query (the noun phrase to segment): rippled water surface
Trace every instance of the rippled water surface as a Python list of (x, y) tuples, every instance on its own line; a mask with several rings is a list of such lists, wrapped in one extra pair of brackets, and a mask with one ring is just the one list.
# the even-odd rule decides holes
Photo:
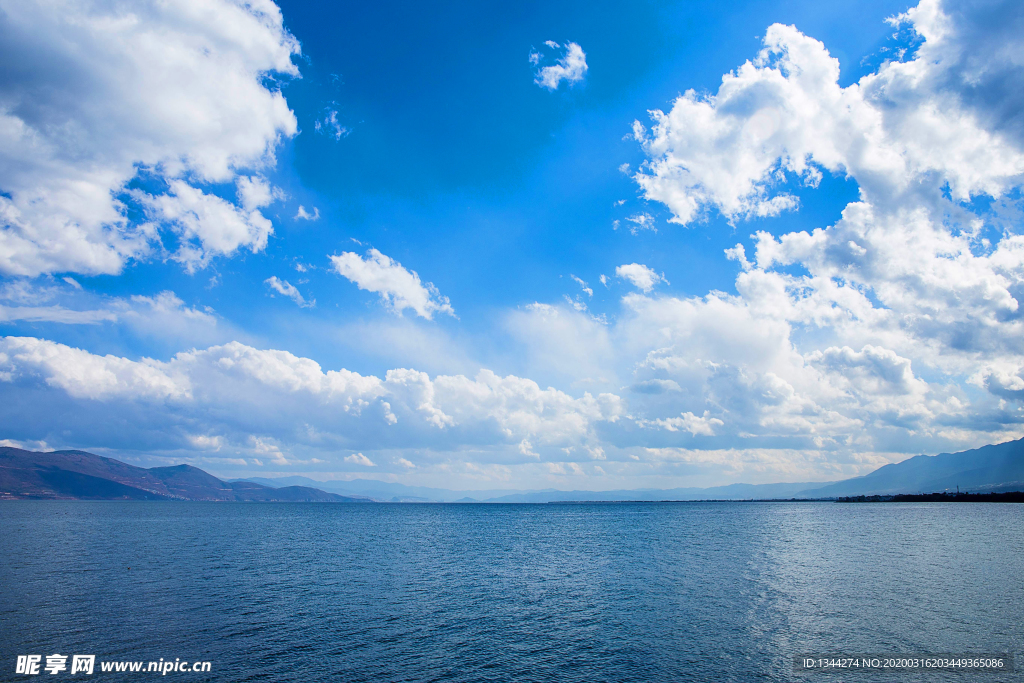
[[(17, 653), (95, 653), (98, 660), (211, 660), (212, 674), (171, 673), (168, 680), (272, 681), (657, 681), (1024, 680), (1021, 674), (793, 674), (791, 656), (820, 651), (895, 652), (1021, 652), (1024, 639), (1024, 506), (1012, 504), (911, 504), (741, 503), (508, 505), (133, 503), (129, 502), (0, 502), (0, 680), (31, 679), (13, 675)], [(156, 674), (97, 674), (99, 681), (152, 679)]]

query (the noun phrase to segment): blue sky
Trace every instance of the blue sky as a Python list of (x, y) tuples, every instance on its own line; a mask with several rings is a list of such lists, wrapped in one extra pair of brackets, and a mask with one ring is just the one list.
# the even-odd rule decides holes
[(1018, 240), (1023, 151), (1017, 47), (1021, 11), (1009, 4), (633, 3), (450, 5), (182, 2), (161, 6), (91, 6), (65, 16), (46, 5), (5, 3), (0, 99), (5, 116), (0, 243), (3, 425), (9, 444), (37, 448), (85, 448), (146, 465), (188, 461), (224, 476), (302, 474), (322, 478), (372, 477), (465, 488), (528, 487), (611, 488), (841, 478), (922, 452), (959, 449), (1020, 436), (1023, 359), (1016, 302), (1024, 271)]

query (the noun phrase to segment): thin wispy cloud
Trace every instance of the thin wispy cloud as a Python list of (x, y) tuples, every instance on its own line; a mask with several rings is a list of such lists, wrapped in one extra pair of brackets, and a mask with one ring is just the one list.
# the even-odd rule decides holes
[(631, 234), (636, 235), (641, 231), (646, 230), (657, 232), (655, 222), (655, 218), (649, 214), (645, 213), (639, 213), (625, 218), (631, 224), (630, 229)]
[(332, 109), (328, 109), (322, 118), (315, 120), (314, 127), (316, 133), (325, 135), (332, 138), (336, 141), (340, 141), (343, 137), (347, 137), (350, 133), (350, 129), (340, 124), (338, 117), (338, 111)]
[(301, 294), (298, 289), (287, 281), (282, 280), (275, 276), (273, 276), (264, 282), (274, 291), (294, 301), (299, 307), (310, 308), (315, 306), (315, 300), (311, 300), (307, 301)]
[(582, 279), (575, 275), (571, 275), (571, 277), (580, 287), (583, 292), (589, 297), (593, 297), (593, 289), (589, 287), (587, 283)]
[(318, 221), (320, 217), (320, 213), (317, 207), (313, 207), (313, 213), (309, 213), (302, 205), (300, 205), (294, 218), (296, 220)]

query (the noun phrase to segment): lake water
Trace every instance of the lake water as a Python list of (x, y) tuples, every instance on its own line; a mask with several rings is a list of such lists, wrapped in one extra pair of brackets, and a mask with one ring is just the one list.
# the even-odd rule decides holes
[[(90, 653), (102, 660), (208, 660), (211, 673), (173, 672), (160, 678), (182, 681), (871, 681), (1024, 681), (1022, 673), (793, 673), (792, 656), (820, 652), (902, 653), (1021, 652), (1024, 641), (1024, 504), (689, 503), (513, 505), (133, 503), (128, 502), (0, 502), (0, 680), (85, 680), (69, 671), (35, 677), (14, 675), (17, 654)], [(156, 673), (101, 673), (98, 666), (93, 681), (154, 680)]]

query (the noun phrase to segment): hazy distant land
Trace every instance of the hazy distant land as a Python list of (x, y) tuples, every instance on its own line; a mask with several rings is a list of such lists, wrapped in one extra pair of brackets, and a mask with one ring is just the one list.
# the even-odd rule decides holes
[(896, 464), (886, 465), (865, 476), (840, 481), (763, 484), (736, 484), (706, 488), (646, 489), (607, 491), (563, 491), (550, 489), (537, 491), (456, 491), (369, 480), (320, 481), (298, 476), (225, 481), (191, 465), (143, 468), (82, 451), (36, 452), (7, 447), (0, 448), (0, 499), (194, 500), (199, 501), (333, 502), (448, 502), (535, 503), (562, 501), (605, 501), (827, 499), (856, 496), (885, 496), (953, 491), (988, 493), (1024, 490), (1024, 439), (951, 454), (920, 455)]

